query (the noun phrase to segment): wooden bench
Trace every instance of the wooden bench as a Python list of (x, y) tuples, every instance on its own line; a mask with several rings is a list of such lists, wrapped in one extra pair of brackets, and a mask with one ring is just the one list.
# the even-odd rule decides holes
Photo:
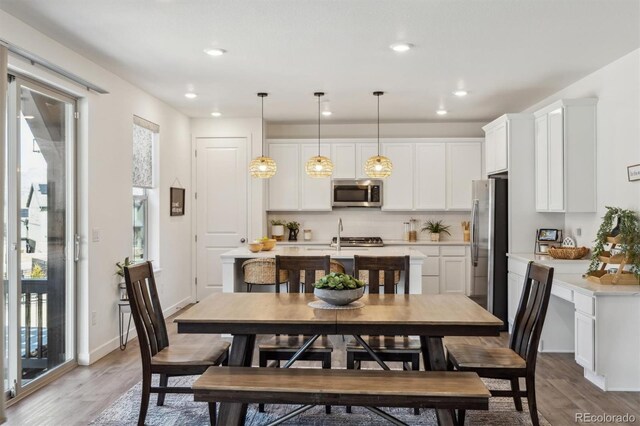
[(357, 406), (487, 410), (490, 393), (476, 373), (436, 371), (333, 370), (300, 368), (278, 369), (239, 367), (215, 367), (207, 370), (193, 385), (194, 400), (210, 402), (254, 403)]

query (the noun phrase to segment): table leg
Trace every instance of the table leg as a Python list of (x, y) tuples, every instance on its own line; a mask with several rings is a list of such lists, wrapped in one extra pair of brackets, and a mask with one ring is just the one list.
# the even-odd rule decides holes
[[(426, 336), (420, 336), (422, 351), (426, 370), (441, 371), (446, 371), (447, 366), (442, 337)], [(439, 425), (443, 425), (452, 426), (456, 424), (453, 410), (439, 409), (436, 412)]]
[[(229, 358), (228, 366), (240, 366), (251, 367), (256, 338), (256, 335), (234, 335)], [(247, 409), (247, 404), (233, 403), (221, 403), (218, 418), (218, 425), (231, 426), (244, 426)]]

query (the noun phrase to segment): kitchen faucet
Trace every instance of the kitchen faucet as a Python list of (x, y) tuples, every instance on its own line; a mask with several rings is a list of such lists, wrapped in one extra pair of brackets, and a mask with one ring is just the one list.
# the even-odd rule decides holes
[(336, 247), (337, 251), (340, 251), (341, 249), (341, 231), (343, 231), (343, 225), (342, 220), (343, 219), (339, 218), (338, 229), (337, 238), (337, 242)]

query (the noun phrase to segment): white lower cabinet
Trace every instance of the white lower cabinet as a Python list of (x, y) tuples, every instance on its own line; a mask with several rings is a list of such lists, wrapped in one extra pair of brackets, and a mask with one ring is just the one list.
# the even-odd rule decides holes
[(508, 315), (509, 329), (510, 333), (513, 325), (518, 307), (524, 283), (524, 277), (512, 272), (508, 272)]
[(576, 310), (575, 315), (575, 359), (578, 364), (592, 371), (595, 370), (595, 319), (592, 317)]
[(427, 257), (423, 263), (422, 272), (422, 294), (441, 294), (448, 293), (457, 294), (467, 294), (469, 286), (470, 274), (470, 253), (467, 246), (441, 246), (437, 245), (421, 246), (412, 246), (411, 247), (421, 252)]
[(467, 258), (464, 256), (454, 256), (448, 257), (444, 256), (440, 258), (440, 294), (466, 294), (466, 270)]

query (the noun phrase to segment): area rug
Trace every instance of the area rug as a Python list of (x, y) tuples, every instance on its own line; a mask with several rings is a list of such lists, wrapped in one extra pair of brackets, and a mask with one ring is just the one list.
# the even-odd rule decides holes
[[(193, 402), (193, 395), (175, 394), (167, 394), (164, 406), (156, 406), (156, 396), (152, 394), (145, 425), (153, 426), (197, 426), (209, 424), (207, 403)], [(353, 407), (353, 414), (346, 414), (344, 406), (333, 406), (331, 414), (327, 415), (323, 405), (311, 409), (299, 416), (284, 423), (286, 425), (313, 426), (334, 426), (351, 425), (358, 426), (389, 425), (387, 421), (361, 407)], [(531, 424), (526, 399), (523, 400), (524, 412), (516, 412), (511, 398), (491, 398), (489, 411), (467, 411), (465, 425), (498, 425), (511, 426)], [(136, 425), (138, 416), (141, 390), (141, 382), (130, 389), (92, 421), (91, 425)], [(276, 405), (265, 405), (265, 413), (259, 413), (255, 404), (249, 406), (245, 425), (252, 426), (264, 425), (290, 412), (298, 406)], [(435, 410), (423, 409), (419, 416), (413, 414), (413, 410), (405, 408), (385, 408), (383, 409), (409, 425), (437, 425)], [(171, 378), (169, 384), (173, 386), (190, 386), (196, 376)], [(484, 379), (488, 386), (494, 389), (508, 389), (508, 384), (503, 381)], [(540, 415), (541, 425), (550, 425), (550, 423)]]

